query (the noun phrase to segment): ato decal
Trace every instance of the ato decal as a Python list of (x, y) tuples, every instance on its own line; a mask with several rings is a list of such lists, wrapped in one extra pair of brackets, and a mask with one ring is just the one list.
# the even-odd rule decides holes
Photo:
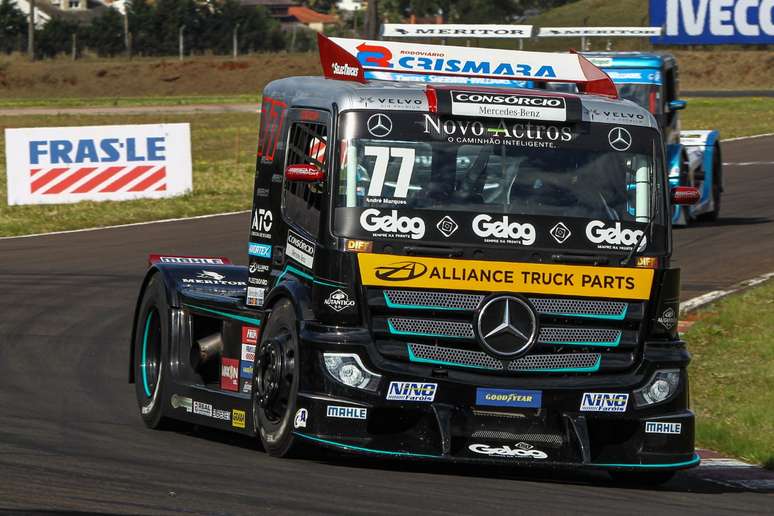
[(502, 292), (515, 292), (602, 297), (622, 299), (649, 299), (654, 273), (652, 269), (579, 266), (546, 264), (444, 259), (417, 257), (408, 260), (404, 257), (364, 253), (359, 253), (358, 258), (362, 284), (368, 286), (387, 286), (405, 288), (424, 288)]

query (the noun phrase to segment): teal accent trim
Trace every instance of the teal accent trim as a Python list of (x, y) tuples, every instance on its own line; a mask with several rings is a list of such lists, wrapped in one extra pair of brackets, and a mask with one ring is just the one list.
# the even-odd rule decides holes
[(142, 354), (142, 358), (141, 365), (143, 385), (145, 392), (148, 397), (152, 396), (148, 383), (147, 377), (146, 366), (146, 359), (147, 341), (148, 337), (149, 329), (152, 313), (147, 316), (145, 327), (143, 339)]
[(456, 308), (435, 306), (429, 305), (417, 305), (394, 303), (390, 300), (385, 292), (383, 292), (384, 299), (387, 307), (397, 309), (424, 309), (433, 310), (456, 311), (464, 311), (464, 309)]
[(670, 468), (695, 465), (699, 464), (701, 460), (698, 454), (695, 453), (693, 458), (691, 460), (677, 463), (661, 464), (599, 464), (593, 463), (592, 466), (611, 467), (641, 468)]
[(261, 326), (261, 320), (235, 314), (207, 308), (193, 305), (185, 305), (198, 310), (215, 314), (228, 318), (252, 324), (257, 326)]
[(584, 314), (571, 313), (549, 312), (540, 312), (544, 315), (563, 316), (567, 317), (590, 318), (594, 319), (617, 320), (622, 320), (626, 317), (628, 310), (628, 306), (627, 304), (621, 314), (617, 315), (606, 315)]
[(557, 368), (535, 369), (521, 369), (517, 371), (538, 372), (595, 372), (599, 370), (601, 363), (601, 357), (602, 356), (598, 357), (596, 362), (593, 366), (582, 368)]
[(313, 283), (338, 288), (344, 285), (342, 284), (337, 284), (324, 281), (316, 279), (314, 276), (298, 269), (288, 264), (283, 271), (279, 274), (275, 282), (275, 285), (280, 282), (283, 277), (288, 273), (296, 275), (313, 282)]
[(394, 456), (419, 457), (422, 458), (443, 458), (439, 455), (422, 454), (407, 452), (398, 452), (374, 449), (358, 446), (341, 443), (308, 435), (294, 431), (293, 434), (306, 439), (322, 443), (339, 447), (344, 449), (378, 454)]
[(460, 339), (465, 339), (465, 337), (459, 337), (450, 335), (415, 332), (400, 331), (394, 328), (392, 322), (388, 320), (388, 327), (391, 334), (398, 335), (411, 336), (430, 337), (437, 338)]
[[(480, 369), (489, 370), (497, 370), (489, 368), (447, 361), (421, 358), (415, 356), (409, 345), (407, 346), (410, 362), (424, 363), (442, 365), (447, 365), (459, 367)], [(586, 368), (554, 368), (532, 369), (518, 369), (515, 371), (536, 372), (594, 372), (598, 371), (601, 364), (601, 355), (594, 365)]]
[(621, 336), (620, 334), (615, 341), (609, 342), (593, 342), (571, 341), (538, 341), (542, 344), (559, 345), (591, 346), (606, 347), (616, 347), (620, 344)]
[(420, 363), (425, 363), (441, 365), (446, 365), (469, 368), (485, 370), (496, 370), (494, 369), (481, 366), (477, 366), (446, 361), (427, 359), (416, 357), (410, 345), (407, 345), (408, 354), (411, 362)]

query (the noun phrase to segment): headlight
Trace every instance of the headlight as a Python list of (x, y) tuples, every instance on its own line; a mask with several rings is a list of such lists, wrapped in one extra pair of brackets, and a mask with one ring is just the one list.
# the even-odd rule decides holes
[(363, 364), (360, 358), (357, 354), (345, 353), (324, 353), (323, 358), (325, 366), (328, 372), (334, 379), (347, 386), (374, 392), (378, 389), (379, 380), (382, 376), (368, 370)]
[(680, 383), (681, 370), (658, 370), (643, 387), (634, 391), (634, 397), (636, 406), (641, 407), (661, 403), (666, 401), (674, 397), (678, 391)]

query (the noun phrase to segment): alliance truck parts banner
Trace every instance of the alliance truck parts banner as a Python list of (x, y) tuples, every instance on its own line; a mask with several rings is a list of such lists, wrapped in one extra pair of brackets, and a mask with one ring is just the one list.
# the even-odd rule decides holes
[(547, 264), (445, 259), (397, 256), (363, 253), (358, 255), (358, 259), (362, 284), (366, 286), (384, 286), (396, 288), (428, 288), (466, 291), (511, 292), (570, 295), (586, 297), (649, 300), (654, 273), (653, 269), (557, 265)]
[(5, 129), (8, 205), (72, 203), (86, 200), (97, 201), (173, 197), (192, 190), (192, 167), (189, 123), (171, 124), (29, 128)]

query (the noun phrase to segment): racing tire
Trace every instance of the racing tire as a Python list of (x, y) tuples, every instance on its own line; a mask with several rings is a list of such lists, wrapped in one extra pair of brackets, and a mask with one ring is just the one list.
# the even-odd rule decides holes
[(169, 309), (164, 284), (158, 275), (154, 275), (147, 285), (140, 305), (136, 322), (133, 364), (136, 396), (142, 420), (147, 427), (154, 429), (171, 426), (171, 420), (162, 416), (162, 403), (166, 398), (164, 380), (169, 371), (167, 364), (169, 351), (170, 333)]
[(277, 457), (299, 456), (303, 448), (294, 434), (295, 418), (299, 385), (300, 357), (297, 318), (292, 304), (287, 298), (276, 302), (263, 330), (261, 341), (256, 349), (251, 400), (251, 409), (254, 427), (264, 449), (270, 456)]
[(615, 483), (627, 486), (655, 486), (663, 484), (671, 480), (675, 476), (675, 471), (608, 471), (609, 475)]
[(711, 222), (718, 221), (721, 207), (722, 187), (722, 173), (721, 169), (722, 163), (720, 156), (720, 148), (716, 146), (714, 151), (713, 160), (713, 182), (712, 187), (713, 207), (713, 211), (704, 214), (700, 216), (701, 220)]

